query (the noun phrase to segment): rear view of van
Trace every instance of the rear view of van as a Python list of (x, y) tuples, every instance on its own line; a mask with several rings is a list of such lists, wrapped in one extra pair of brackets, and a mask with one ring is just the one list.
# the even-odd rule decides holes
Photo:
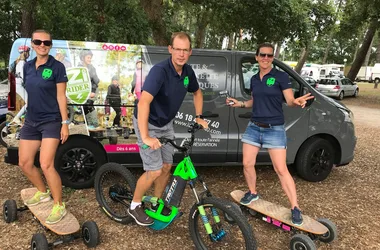
[[(70, 136), (67, 142), (59, 146), (56, 155), (55, 166), (62, 179), (63, 185), (74, 188), (85, 188), (92, 187), (96, 170), (106, 162), (117, 162), (128, 167), (142, 167), (137, 140), (132, 123), (133, 112), (146, 76), (152, 66), (170, 56), (166, 47), (147, 46), (141, 45), (58, 40), (54, 40), (50, 54), (65, 65), (68, 77), (67, 92)], [(194, 49), (190, 58), (189, 63), (195, 72), (204, 97), (204, 112), (213, 117), (207, 120), (209, 129), (197, 133), (191, 156), (195, 166), (230, 166), (242, 164), (242, 144), (240, 140), (251, 115), (251, 109), (235, 109), (225, 105), (225, 97), (218, 95), (222, 91), (240, 100), (247, 100), (251, 99), (249, 86), (250, 78), (259, 71), (253, 52)], [(356, 141), (352, 113), (347, 108), (317, 92), (288, 66), (276, 59), (273, 66), (289, 74), (295, 98), (311, 91), (316, 98), (308, 102), (306, 109), (290, 108), (284, 103), (285, 124), (288, 140), (287, 163), (295, 165), (298, 175), (309, 181), (321, 181), (327, 178), (334, 166), (345, 165), (353, 160)], [(6, 126), (2, 128), (1, 139), (7, 146), (6, 162), (18, 165), (18, 133), (24, 120), (25, 94), (18, 73), (9, 71), (8, 111)], [(188, 137), (188, 126), (196, 120), (192, 96), (189, 92), (173, 122), (177, 144), (183, 143)], [(30, 46), (30, 39), (21, 38), (14, 42), (10, 56), (10, 64), (18, 58), (18, 46)], [(257, 160), (257, 165), (265, 165), (272, 164), (267, 150), (260, 150)], [(21, 112), (21, 123), (16, 123), (14, 117)], [(35, 58), (35, 52), (31, 49), (28, 60)], [(181, 156), (176, 154), (174, 159), (177, 163)], [(118, 88), (117, 94), (109, 90)], [(90, 66), (82, 61), (90, 60)], [(90, 93), (95, 93), (95, 97), (90, 97)]]

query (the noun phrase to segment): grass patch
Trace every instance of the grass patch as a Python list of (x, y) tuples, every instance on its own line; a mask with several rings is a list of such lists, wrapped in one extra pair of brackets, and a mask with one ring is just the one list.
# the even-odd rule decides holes
[(360, 82), (358, 84), (357, 82), (359, 89), (359, 96), (355, 98), (356, 97), (345, 97), (342, 101), (344, 104), (349, 105), (359, 106), (371, 108), (376, 108), (380, 109), (380, 86), (376, 89), (374, 89), (374, 84), (372, 83)]

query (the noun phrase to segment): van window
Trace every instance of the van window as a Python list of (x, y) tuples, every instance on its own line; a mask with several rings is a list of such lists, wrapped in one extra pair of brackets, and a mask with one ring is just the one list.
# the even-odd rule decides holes
[[(250, 85), (250, 81), (253, 75), (257, 74), (259, 70), (259, 66), (255, 59), (250, 58), (246, 58), (244, 59), (243, 59), (241, 64), (242, 74), (242, 78), (243, 80), (241, 84), (245, 86), (242, 86), (242, 87), (247, 95), (251, 95)], [(292, 83), (292, 88), (295, 98), (299, 97), (300, 95), (300, 86), (299, 82), (289, 75), (290, 82)], [(274, 64), (273, 64), (276, 69), (284, 72), (284, 70), (278, 66)]]

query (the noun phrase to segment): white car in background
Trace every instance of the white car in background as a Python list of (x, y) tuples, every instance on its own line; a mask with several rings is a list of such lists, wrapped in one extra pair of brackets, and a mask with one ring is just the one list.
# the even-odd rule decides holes
[(346, 78), (332, 77), (334, 78), (324, 78), (320, 79), (315, 88), (324, 95), (336, 98), (340, 100), (341, 100), (346, 96), (352, 96), (357, 97), (359, 93), (359, 88), (356, 83), (351, 81), (350, 79)]

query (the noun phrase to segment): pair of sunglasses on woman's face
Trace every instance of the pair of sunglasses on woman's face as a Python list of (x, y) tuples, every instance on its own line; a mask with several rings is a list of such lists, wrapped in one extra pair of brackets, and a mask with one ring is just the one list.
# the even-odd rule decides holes
[(263, 58), (268, 57), (269, 58), (273, 58), (274, 55), (273, 54), (259, 53), (259, 56)]
[(36, 40), (32, 40), (32, 41), (35, 45), (40, 46), (42, 43), (46, 46), (50, 46), (52, 45), (52, 41), (50, 40), (44, 40), (34, 39)]

